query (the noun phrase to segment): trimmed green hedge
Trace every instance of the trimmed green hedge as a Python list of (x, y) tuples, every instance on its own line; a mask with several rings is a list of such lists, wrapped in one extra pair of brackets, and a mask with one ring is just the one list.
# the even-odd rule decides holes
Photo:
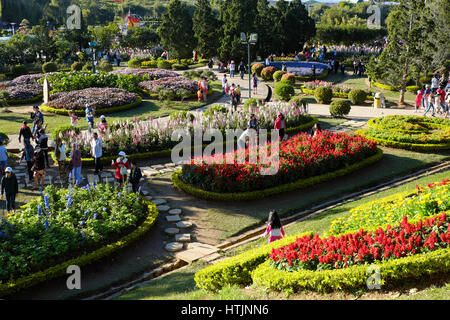
[(407, 143), (387, 140), (373, 137), (365, 134), (365, 130), (359, 130), (355, 132), (355, 133), (363, 137), (371, 140), (376, 142), (381, 145), (394, 148), (410, 150), (414, 151), (429, 152), (437, 151), (446, 150), (450, 149), (450, 143), (444, 144), (421, 144)]
[(207, 191), (197, 188), (183, 182), (179, 177), (181, 173), (180, 171), (176, 172), (172, 175), (171, 179), (175, 187), (198, 198), (208, 200), (234, 202), (239, 201), (245, 201), (261, 199), (278, 194), (292, 191), (308, 187), (346, 175), (381, 160), (383, 156), (383, 151), (380, 148), (375, 155), (374, 155), (357, 163), (338, 170), (321, 175), (299, 180), (295, 182), (290, 183), (262, 190), (237, 193), (219, 193)]
[(399, 91), (400, 88), (384, 84), (374, 81), (372, 81), (372, 85), (381, 89), (391, 91)]
[(33, 103), (39, 101), (41, 101), (43, 98), (43, 94), (40, 94), (34, 97), (29, 99), (13, 100), (7, 100), (7, 102), (9, 105), (13, 105), (24, 104)]
[[(126, 111), (137, 107), (142, 103), (142, 98), (138, 96), (138, 99), (133, 103), (125, 105), (113, 107), (105, 109), (97, 109), (94, 111), (98, 114), (109, 114)], [(43, 111), (60, 115), (67, 115), (70, 110), (66, 109), (58, 109), (49, 107), (45, 105), (42, 105), (41, 108)], [(79, 116), (83, 116), (85, 115), (85, 111), (83, 110), (75, 110), (76, 115)]]
[[(340, 98), (347, 99), (349, 98), (349, 94), (348, 93), (338, 92), (333, 92), (333, 98)], [(301, 88), (302, 93), (315, 96), (314, 95), (315, 93), (315, 90), (309, 89), (302, 87)], [(373, 100), (374, 96), (368, 95), (366, 98), (366, 100)]]
[(227, 285), (231, 285), (235, 284), (240, 285), (251, 284), (251, 272), (266, 260), (268, 259), (273, 248), (278, 248), (289, 244), (295, 241), (297, 237), (301, 237), (307, 235), (312, 235), (312, 232), (308, 232), (301, 235), (291, 236), (263, 246), (256, 249), (250, 250), (236, 256), (218, 262), (197, 272), (194, 277), (194, 279), (198, 288), (214, 291), (219, 289)]
[(445, 248), (424, 254), (419, 254), (398, 259), (391, 260), (384, 262), (379, 262), (371, 265), (353, 266), (344, 269), (317, 271), (303, 270), (295, 272), (288, 272), (275, 269), (270, 266), (270, 261), (268, 260), (256, 268), (251, 274), (252, 279), (254, 284), (261, 285), (267, 288), (293, 293), (303, 290), (310, 290), (322, 292), (327, 292), (340, 290), (344, 290), (348, 291), (363, 288), (367, 286), (367, 281), (371, 274), (366, 272), (370, 266), (376, 266), (379, 268), (381, 277), (380, 285), (391, 286), (399, 283), (403, 283), (406, 279), (420, 279), (424, 277), (436, 274), (448, 274), (450, 267), (450, 248)]
[(58, 277), (66, 275), (67, 266), (68, 267), (72, 265), (83, 266), (92, 263), (108, 256), (129, 245), (147, 233), (155, 223), (159, 213), (155, 204), (142, 197), (143, 202), (148, 205), (148, 215), (144, 222), (135, 230), (114, 243), (105, 246), (92, 252), (84, 254), (78, 257), (36, 273), (18, 279), (13, 282), (7, 283), (0, 283), (0, 296), (8, 295), (18, 291)]

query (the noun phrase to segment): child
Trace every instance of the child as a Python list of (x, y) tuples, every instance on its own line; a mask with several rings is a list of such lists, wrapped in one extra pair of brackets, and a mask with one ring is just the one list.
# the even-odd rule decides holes
[(140, 180), (142, 177), (141, 169), (137, 167), (136, 161), (134, 160), (132, 160), (130, 161), (131, 165), (131, 170), (130, 174), (129, 181), (132, 185), (132, 190), (135, 194), (136, 193), (138, 192)]
[(265, 232), (262, 236), (263, 237), (267, 237), (265, 236), (270, 235), (268, 242), (269, 244), (277, 240), (281, 239), (285, 237), (285, 233), (281, 224), (277, 211), (274, 210), (270, 212), (269, 216), (268, 225)]
[(415, 103), (415, 113), (417, 113), (419, 111), (420, 107), (422, 104), (422, 99), (423, 97), (422, 92), (423, 91), (419, 90), (418, 89), (416, 98)]
[(13, 172), (12, 168), (8, 167), (5, 171), (6, 171), (6, 175), (2, 177), (1, 182), (1, 196), (2, 200), (5, 193), (6, 197), (6, 203), (7, 211), (8, 215), (12, 210), (15, 210), (15, 198), (18, 192), (18, 184), (17, 179), (14, 173)]
[(116, 161), (112, 160), (112, 166), (116, 168), (116, 171), (115, 176), (116, 180), (119, 184), (120, 187), (122, 187), (122, 184), (127, 181), (128, 169), (130, 168), (128, 158), (127, 160), (125, 152), (121, 151), (120, 153), (119, 151), (119, 156)]
[(198, 98), (198, 102), (200, 102), (202, 100), (203, 94), (200, 88), (197, 93)]
[(0, 175), (4, 175), (4, 171), (8, 164), (8, 159), (7, 150), (3, 145), (3, 143), (0, 139)]
[(77, 127), (78, 116), (76, 114), (74, 110), (70, 111), (69, 110), (69, 115), (71, 122), (71, 126), (76, 127)]

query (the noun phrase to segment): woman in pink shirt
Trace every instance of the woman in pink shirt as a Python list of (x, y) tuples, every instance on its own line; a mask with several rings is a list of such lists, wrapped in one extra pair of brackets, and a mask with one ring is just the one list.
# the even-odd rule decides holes
[(280, 218), (279, 217), (277, 211), (274, 210), (270, 212), (269, 216), (268, 225), (265, 232), (262, 237), (266, 237), (270, 235), (268, 242), (269, 244), (277, 240), (281, 239), (285, 237), (285, 233), (281, 224)]

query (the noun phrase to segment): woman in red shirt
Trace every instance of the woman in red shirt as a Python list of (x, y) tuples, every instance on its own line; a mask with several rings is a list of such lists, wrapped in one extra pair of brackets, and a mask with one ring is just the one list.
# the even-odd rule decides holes
[(112, 166), (116, 168), (115, 177), (121, 188), (123, 183), (122, 182), (127, 181), (128, 169), (130, 168), (129, 161), (126, 157), (126, 156), (125, 152), (121, 151), (120, 153), (119, 151), (119, 156), (116, 161), (112, 160)]

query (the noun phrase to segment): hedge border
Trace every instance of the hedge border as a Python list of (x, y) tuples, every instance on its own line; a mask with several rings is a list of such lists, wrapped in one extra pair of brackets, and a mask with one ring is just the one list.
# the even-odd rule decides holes
[[(126, 111), (137, 107), (141, 105), (142, 103), (142, 98), (139, 96), (137, 96), (137, 100), (133, 103), (120, 106), (117, 106), (105, 109), (100, 109), (94, 111), (98, 114), (109, 114)], [(43, 104), (42, 106), (41, 104), (41, 109), (46, 112), (52, 113), (60, 115), (68, 115), (69, 109), (58, 109), (49, 107)], [(85, 111), (83, 110), (75, 110), (76, 115), (79, 116), (83, 116), (85, 115)]]
[(33, 103), (39, 101), (41, 101), (43, 98), (43, 94), (40, 94), (32, 98), (28, 99), (11, 100), (7, 100), (7, 103), (10, 105), (15, 105), (24, 104)]
[(450, 143), (444, 144), (423, 144), (405, 143), (382, 139), (373, 137), (367, 134), (365, 134), (366, 130), (362, 129), (364, 130), (359, 130), (354, 133), (361, 136), (364, 138), (369, 139), (376, 142), (376, 143), (384, 146), (393, 148), (398, 149), (403, 149), (413, 151), (425, 152), (434, 151), (439, 151), (446, 150), (450, 149)]
[[(127, 155), (127, 158), (131, 160), (143, 160), (156, 159), (161, 158), (170, 157), (173, 149), (165, 149), (165, 150), (145, 152), (146, 153), (140, 153)], [(290, 134), (295, 133), (306, 129), (310, 129), (313, 125), (319, 121), (317, 117), (310, 117), (314, 119), (314, 120), (308, 123), (287, 129), (285, 133)], [(101, 160), (102, 164), (109, 164), (112, 160), (116, 160), (117, 156), (110, 156), (106, 157), (102, 157)], [(82, 158), (82, 164), (84, 165), (93, 166), (95, 163), (93, 158)], [(54, 162), (58, 162), (52, 151), (50, 154)], [(66, 160), (67, 164), (71, 160)], [(195, 147), (193, 145), (192, 149), (193, 151)], [(207, 143), (204, 147), (208, 146)]]
[(376, 87), (380, 89), (381, 89), (389, 91), (393, 91), (395, 92), (400, 90), (400, 87), (396, 87), (384, 84), (374, 81), (372, 81), (371, 84)]
[(442, 273), (448, 273), (450, 268), (450, 248), (444, 248), (424, 254), (418, 254), (398, 259), (394, 259), (386, 262), (379, 262), (368, 265), (354, 266), (342, 269), (318, 271), (304, 270), (297, 271), (292, 273), (276, 269), (270, 266), (270, 260), (267, 260), (256, 268), (251, 274), (252, 279), (254, 284), (261, 285), (267, 288), (293, 293), (303, 290), (309, 290), (321, 292), (327, 292), (339, 290), (349, 291), (365, 287), (368, 279), (372, 274), (367, 272), (368, 268), (375, 265), (379, 268), (381, 277), (380, 285), (391, 285), (401, 280), (410, 279), (418, 279), (428, 275)]
[(107, 245), (89, 253), (86, 253), (80, 256), (54, 266), (42, 271), (37, 272), (18, 279), (11, 283), (0, 284), (0, 297), (14, 293), (20, 290), (25, 289), (38, 284), (66, 274), (67, 267), (71, 265), (76, 265), (80, 266), (87, 265), (108, 256), (117, 251), (129, 245), (147, 233), (155, 223), (159, 214), (157, 207), (154, 203), (142, 197), (141, 198), (144, 204), (147, 205), (149, 211), (147, 217), (142, 224), (130, 233), (114, 243)]
[(377, 153), (374, 155), (359, 162), (341, 169), (321, 175), (299, 180), (295, 182), (289, 183), (274, 187), (261, 190), (237, 193), (221, 193), (206, 191), (192, 186), (181, 181), (180, 177), (181, 171), (177, 171), (172, 175), (171, 180), (176, 188), (189, 194), (201, 199), (228, 202), (245, 201), (262, 199), (267, 197), (276, 195), (281, 193), (288, 192), (307, 187), (343, 176), (381, 160), (383, 156), (383, 152), (381, 149), (377, 149)]
[[(369, 128), (382, 131), (385, 130), (397, 132), (407, 133), (414, 134), (418, 134), (425, 133), (422, 131), (415, 130), (411, 130), (393, 129), (385, 128), (382, 126), (375, 123), (375, 121), (383, 119), (383, 118), (371, 118), (367, 123), (367, 124)], [(421, 120), (426, 121), (429, 126), (440, 129), (445, 130), (446, 128), (447, 127), (443, 124), (438, 123), (430, 122), (431, 118), (429, 118), (421, 116), (416, 116), (416, 118), (423, 118), (419, 120)], [(384, 118), (388, 117), (393, 118), (399, 117), (399, 116), (386, 116)], [(400, 117), (404, 117), (405, 116), (401, 116)]]
[[(349, 99), (349, 94), (347, 93), (337, 92), (333, 92), (333, 98), (338, 98)], [(303, 93), (314, 96), (315, 92), (315, 90), (304, 88), (303, 86), (301, 87), (302, 93)], [(369, 101), (374, 99), (374, 97), (368, 94), (365, 101)]]

